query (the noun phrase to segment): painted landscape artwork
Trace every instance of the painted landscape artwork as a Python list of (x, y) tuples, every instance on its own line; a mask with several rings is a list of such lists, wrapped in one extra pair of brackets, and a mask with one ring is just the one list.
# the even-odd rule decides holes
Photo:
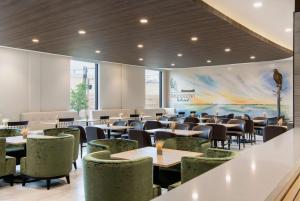
[(176, 111), (183, 111), (188, 112), (194, 110), (200, 113), (205, 112), (209, 114), (214, 114), (225, 115), (231, 113), (238, 115), (248, 114), (252, 117), (266, 115), (269, 117), (273, 117), (277, 116), (276, 97), (276, 84), (273, 78), (273, 69), (277, 68), (283, 77), (283, 83), (281, 97), (281, 108), (282, 114), (291, 119), (293, 108), (292, 95), (293, 91), (292, 84), (292, 61), (279, 61), (274, 63), (264, 62), (249, 64), (232, 65), (191, 69), (176, 70), (169, 73), (169, 106), (176, 108)]

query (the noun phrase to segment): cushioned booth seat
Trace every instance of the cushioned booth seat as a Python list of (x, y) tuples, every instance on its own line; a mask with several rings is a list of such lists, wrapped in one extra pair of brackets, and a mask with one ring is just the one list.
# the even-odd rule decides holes
[(13, 178), (12, 178), (15, 173), (16, 167), (16, 159), (13, 157), (6, 156), (6, 151), (5, 147), (6, 143), (6, 139), (0, 137), (0, 178), (4, 177), (8, 177), (10, 180), (11, 185), (13, 185)]
[(170, 138), (164, 141), (164, 145), (163, 146), (164, 148), (180, 150), (186, 151), (199, 152), (203, 153), (208, 149), (209, 145), (208, 140), (198, 138), (188, 137), (176, 137), (174, 138)]
[(122, 152), (131, 150), (139, 148), (138, 147), (138, 142), (133, 140), (121, 139), (101, 139), (97, 140), (93, 140), (89, 142), (88, 143), (88, 153), (96, 152), (98, 151), (109, 150), (112, 154)]
[(148, 201), (160, 194), (160, 188), (153, 186), (152, 165), (152, 158), (148, 157), (132, 160), (114, 160), (110, 158), (110, 151), (100, 151), (86, 155), (83, 160), (84, 189), (85, 193), (85, 201)]
[[(74, 142), (74, 136), (69, 134), (61, 134), (58, 136), (36, 136), (28, 137), (27, 142), (27, 152), (26, 157), (21, 159), (21, 174), (25, 176), (43, 180), (47, 180), (47, 188), (50, 189), (50, 181), (55, 178), (66, 177), (69, 184), (69, 173), (72, 169)], [(24, 179), (23, 186), (24, 186), (26, 182)]]
[(49, 136), (57, 136), (63, 133), (68, 134), (70, 134), (74, 136), (74, 142), (73, 159), (73, 164), (75, 169), (77, 169), (77, 166), (76, 161), (78, 158), (79, 151), (80, 137), (80, 129), (78, 128), (56, 128), (52, 129), (48, 129), (44, 130), (44, 135)]
[(169, 190), (170, 190), (178, 186), (182, 183), (184, 183), (208, 171), (222, 164), (227, 161), (232, 159), (235, 155), (235, 152), (228, 150), (224, 150), (212, 148), (209, 148), (205, 153), (205, 157), (182, 157), (181, 164), (181, 182), (177, 183), (174, 184), (169, 186)]

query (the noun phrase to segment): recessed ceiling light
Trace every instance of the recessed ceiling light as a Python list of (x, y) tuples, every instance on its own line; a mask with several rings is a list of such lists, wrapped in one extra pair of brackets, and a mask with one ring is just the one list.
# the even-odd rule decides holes
[(143, 48), (144, 47), (143, 44), (138, 44), (137, 47), (139, 48)]
[(287, 33), (292, 32), (292, 28), (287, 28), (286, 27), (285, 32), (289, 32)]
[(102, 52), (99, 50), (95, 50), (95, 53), (100, 54)]
[(206, 62), (209, 63), (213, 62), (212, 61), (208, 59)]
[(32, 41), (34, 43), (39, 43), (39, 39), (35, 38), (33, 38)]
[(230, 52), (232, 50), (229, 48), (225, 48), (224, 52), (225, 51), (226, 52)]
[(148, 19), (145, 18), (141, 18), (140, 21), (141, 24), (147, 24), (148, 23)]
[(176, 65), (174, 63), (170, 63), (172, 64), (170, 65), (174, 67)]
[(258, 8), (262, 7), (263, 5), (263, 3), (261, 2), (255, 2), (254, 4), (253, 2), (253, 7)]
[(78, 29), (78, 34), (82, 35), (86, 34), (86, 31), (82, 29), (80, 29), (79, 31)]
[(254, 56), (250, 56), (251, 61), (252, 60), (256, 59), (256, 57)]
[(181, 53), (177, 53), (178, 58), (179, 57), (182, 57), (184, 55)]
[(198, 37), (194, 36), (192, 38), (191, 36), (191, 41), (195, 41), (193, 42), (198, 41)]
[(143, 58), (139, 58), (139, 61), (143, 61)]

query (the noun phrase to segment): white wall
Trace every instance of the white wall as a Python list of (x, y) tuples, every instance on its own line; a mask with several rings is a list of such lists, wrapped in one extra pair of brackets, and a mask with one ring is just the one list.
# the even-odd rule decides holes
[(101, 109), (119, 109), (124, 108), (129, 109), (144, 108), (145, 102), (145, 68), (138, 66), (133, 66), (122, 64), (106, 62), (100, 62), (99, 76), (99, 80), (100, 98), (99, 100)]
[(69, 88), (70, 78), (69, 74), (70, 58), (68, 57), (22, 50), (10, 48), (0, 47), (0, 89), (1, 93), (0, 100), (0, 112), (3, 117), (13, 120), (18, 120), (21, 112), (33, 112), (57, 110), (68, 110), (69, 106)]

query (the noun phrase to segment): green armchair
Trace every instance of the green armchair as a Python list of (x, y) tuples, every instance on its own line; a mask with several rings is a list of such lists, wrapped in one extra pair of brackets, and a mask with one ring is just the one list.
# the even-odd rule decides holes
[(6, 156), (6, 151), (5, 147), (6, 143), (6, 139), (4, 138), (0, 138), (0, 178), (7, 177), (10, 181), (11, 187), (13, 184), (13, 175), (15, 174), (16, 166), (16, 159), (13, 157)]
[(164, 141), (163, 149), (164, 148), (173, 149), (187, 151), (204, 153), (208, 148), (210, 144), (209, 145), (208, 140), (204, 139), (197, 138), (191, 137), (176, 137), (174, 138), (170, 138)]
[(62, 133), (66, 134), (70, 134), (74, 136), (74, 142), (73, 159), (73, 164), (75, 169), (77, 169), (77, 165), (76, 161), (78, 158), (79, 153), (80, 137), (80, 130), (77, 128), (56, 128), (52, 129), (48, 129), (44, 130), (44, 135), (49, 136), (57, 136)]
[(181, 164), (181, 182), (178, 182), (174, 184), (170, 185), (168, 189), (170, 190), (206, 172), (230, 160), (235, 156), (235, 152), (228, 150), (224, 150), (212, 148), (209, 148), (206, 152), (204, 157), (182, 157)]
[(84, 189), (85, 193), (85, 201), (110, 201), (114, 200), (121, 201), (148, 201), (157, 196), (160, 195), (160, 188), (156, 186), (153, 186), (153, 181), (152, 170), (153, 166), (152, 162), (152, 158), (148, 157), (132, 160), (115, 160), (110, 158), (110, 151), (99, 151), (86, 155), (83, 160)]
[(74, 137), (69, 134), (61, 134), (58, 136), (31, 136), (27, 138), (27, 156), (21, 159), (21, 175), (24, 177), (23, 184), (24, 187), (28, 177), (40, 180), (47, 180), (47, 189), (50, 189), (51, 179), (57, 178), (66, 177), (68, 183), (70, 183), (69, 177), (69, 173), (72, 169), (73, 155)]
[(127, 151), (135, 149), (139, 148), (138, 147), (138, 142), (134, 140), (120, 139), (101, 139), (97, 140), (93, 140), (89, 142), (88, 143), (88, 153), (91, 153), (99, 151), (108, 150), (113, 154)]

